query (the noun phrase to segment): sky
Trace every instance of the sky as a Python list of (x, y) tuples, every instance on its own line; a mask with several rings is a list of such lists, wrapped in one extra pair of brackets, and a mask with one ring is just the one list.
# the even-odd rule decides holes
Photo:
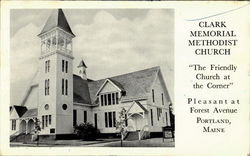
[[(87, 77), (91, 79), (96, 80), (136, 71), (156, 66), (160, 66), (170, 96), (173, 102), (174, 90), (174, 9), (63, 9), (64, 13), (73, 32), (76, 36), (73, 40), (73, 48), (74, 62), (73, 71), (76, 75), (78, 72), (77, 66), (82, 58), (87, 66)], [(11, 84), (11, 105), (20, 105), (22, 99), (37, 70), (38, 64), (38, 58), (40, 55), (40, 39), (37, 35), (40, 33), (52, 10), (46, 9), (12, 9), (10, 16), (10, 33), (11, 37), (10, 42)]]

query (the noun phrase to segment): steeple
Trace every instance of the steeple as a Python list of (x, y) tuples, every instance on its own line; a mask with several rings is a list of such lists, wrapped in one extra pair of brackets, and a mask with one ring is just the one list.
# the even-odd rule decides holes
[(58, 10), (53, 10), (44, 27), (39, 35), (38, 35), (41, 39), (41, 56), (43, 57), (44, 55), (56, 53), (66, 54), (68, 57), (72, 57), (72, 40), (75, 36), (72, 31), (62, 10), (63, 9), (56, 9)]
[(58, 27), (69, 33), (74, 36), (75, 36), (72, 31), (64, 14), (62, 10), (63, 9), (55, 9), (57, 10), (53, 10), (45, 25), (44, 26), (44, 27), (41, 32), (38, 36), (39, 36), (47, 32), (56, 27)]
[(84, 61), (83, 62), (83, 58), (80, 62), (80, 64), (78, 65), (79, 71), (79, 75), (83, 78), (81, 79), (87, 80), (86, 67), (87, 69), (87, 67)]

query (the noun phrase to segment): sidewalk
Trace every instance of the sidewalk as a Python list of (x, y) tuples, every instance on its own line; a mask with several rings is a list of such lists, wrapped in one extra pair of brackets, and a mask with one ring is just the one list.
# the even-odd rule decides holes
[[(117, 138), (113, 139), (105, 139), (93, 141), (72, 140), (56, 140), (52, 142), (43, 142), (39, 143), (38, 147), (50, 147), (59, 146), (57, 147), (64, 146), (82, 146), (89, 147), (87, 146), (94, 147), (121, 147), (121, 141)], [(164, 143), (162, 139), (163, 138), (152, 138), (144, 140), (127, 141), (123, 141), (123, 147), (174, 147), (175, 145), (175, 141), (174, 143), (173, 139), (164, 139)], [(11, 142), (10, 145), (12, 147), (37, 147), (37, 146), (36, 142), (27, 144), (25, 144), (17, 142)]]
[[(41, 147), (45, 147), (62, 146), (86, 146), (94, 144), (107, 143), (112, 142), (120, 140), (116, 138), (114, 139), (104, 139), (92, 141), (75, 140), (59, 140), (44, 142), (39, 142), (38, 146)], [(37, 147), (37, 142), (29, 143), (12, 142), (10, 144), (11, 147)]]

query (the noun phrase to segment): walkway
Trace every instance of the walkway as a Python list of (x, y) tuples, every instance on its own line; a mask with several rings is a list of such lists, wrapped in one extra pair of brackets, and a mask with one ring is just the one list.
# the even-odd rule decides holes
[[(85, 146), (96, 147), (121, 147), (121, 143), (119, 139), (105, 139), (101, 140), (93, 141), (71, 140), (59, 140), (48, 142), (39, 143), (38, 147), (42, 147), (65, 146), (82, 146), (87, 147)], [(173, 139), (164, 139), (164, 143), (162, 140), (162, 138), (152, 138), (144, 140), (128, 141), (123, 141), (123, 147), (174, 147), (175, 145), (175, 141), (174, 143)], [(12, 147), (18, 147), (22, 146), (29, 147), (36, 147), (37, 145), (36, 143), (28, 144), (19, 143), (11, 142), (10, 145)]]

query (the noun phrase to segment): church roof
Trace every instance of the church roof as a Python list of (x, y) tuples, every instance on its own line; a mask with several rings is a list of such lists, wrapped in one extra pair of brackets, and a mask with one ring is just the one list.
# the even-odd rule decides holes
[(53, 10), (45, 25), (42, 30), (40, 34), (38, 35), (40, 35), (47, 32), (52, 29), (56, 27), (58, 27), (73, 35), (74, 36), (75, 36), (72, 31), (63, 12), (62, 9), (55, 9), (57, 10)]
[(32, 109), (29, 109), (23, 114), (22, 119), (24, 117), (28, 117), (37, 116), (38, 112), (38, 109), (36, 108)]
[(79, 103), (91, 104), (91, 100), (90, 98), (89, 91), (88, 82), (92, 80), (83, 80), (80, 76), (76, 75), (73, 75), (73, 101)]
[[(123, 94), (122, 100), (135, 99), (139, 98), (143, 98), (147, 97), (147, 93), (149, 93), (151, 88), (152, 83), (153, 83), (160, 68), (158, 67), (155, 67), (151, 68), (134, 72), (126, 74), (116, 76), (108, 78), (109, 79), (117, 85), (122, 88), (126, 92), (124, 96)], [(100, 79), (102, 80), (93, 81), (88, 83), (90, 96), (92, 103), (96, 100), (96, 94), (99, 89), (105, 81), (107, 79)]]

